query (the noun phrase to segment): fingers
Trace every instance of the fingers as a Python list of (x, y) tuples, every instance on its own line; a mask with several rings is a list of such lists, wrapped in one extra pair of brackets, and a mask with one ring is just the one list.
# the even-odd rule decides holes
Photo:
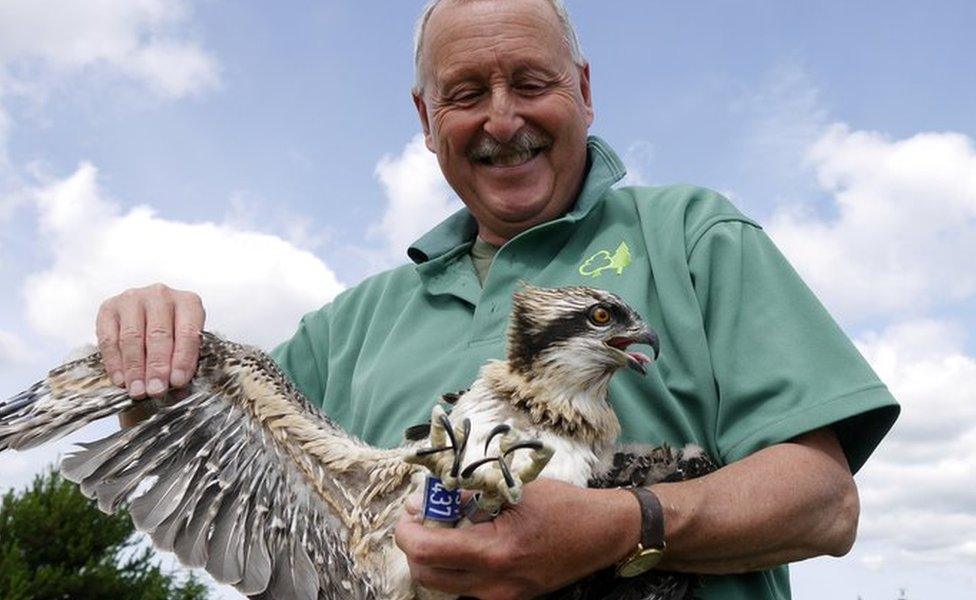
[(423, 500), (423, 488), (418, 488), (409, 495), (404, 505), (404, 514), (414, 518), (418, 518), (422, 510)]
[(395, 535), (396, 543), (406, 554), (412, 579), (424, 588), (442, 591), (457, 595), (474, 596), (481, 598), (518, 598), (538, 595), (516, 592), (520, 588), (510, 585), (517, 582), (507, 579), (510, 558), (485, 550), (497, 541), (492, 536), (490, 525), (473, 525), (460, 529), (427, 529), (417, 520), (405, 515), (397, 524)]
[(125, 384), (125, 377), (123, 371), (122, 358), (119, 346), (119, 325), (116, 312), (110, 308), (106, 301), (99, 309), (96, 320), (96, 334), (98, 345), (106, 371), (114, 384), (121, 387)]
[(172, 370), (170, 374), (170, 384), (177, 388), (184, 385), (192, 378), (198, 360), (201, 341), (200, 335), (205, 321), (205, 312), (200, 297), (192, 293), (178, 293), (175, 298), (174, 341), (174, 348), (172, 356)]
[(461, 529), (432, 529), (424, 527), (421, 520), (411, 515), (405, 515), (398, 521), (395, 531), (395, 541), (408, 557), (409, 561), (429, 567), (457, 570), (464, 570), (467, 565), (477, 564), (484, 559), (486, 546), (490, 546), (494, 537), (494, 528), (492, 523), (475, 524)]
[(461, 594), (470, 593), (481, 581), (473, 576), (470, 572), (458, 570), (424, 566), (410, 561), (409, 565), (412, 580), (427, 589), (431, 589), (453, 594)]
[(125, 291), (122, 301), (117, 304), (116, 308), (119, 324), (119, 347), (122, 359), (122, 366), (126, 387), (130, 396), (134, 398), (140, 398), (145, 397), (145, 309), (142, 303), (136, 299), (134, 294)]
[(96, 333), (106, 371), (116, 385), (125, 385), (130, 395), (135, 398), (162, 396), (170, 386), (180, 387), (188, 383), (196, 369), (205, 315), (199, 296), (191, 292), (174, 290), (160, 283), (142, 288), (131, 289), (107, 300), (100, 307), (96, 321)]
[(150, 295), (145, 301), (146, 328), (145, 333), (146, 368), (146, 393), (151, 396), (157, 397), (163, 394), (169, 386), (171, 365), (174, 343), (174, 305), (168, 294)]

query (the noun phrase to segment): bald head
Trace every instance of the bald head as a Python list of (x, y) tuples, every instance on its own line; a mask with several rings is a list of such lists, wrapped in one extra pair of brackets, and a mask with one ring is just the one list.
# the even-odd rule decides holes
[[(415, 75), (414, 91), (421, 91), (425, 83), (424, 43), (427, 27), (432, 15), (438, 7), (444, 4), (454, 4), (472, 2), (491, 2), (497, 0), (429, 0), (417, 21), (414, 39), (414, 53)], [(565, 6), (563, 0), (534, 0), (549, 6), (557, 18), (562, 31), (563, 42), (573, 61), (576, 65), (581, 67), (585, 65), (586, 61), (581, 48), (578, 36)]]

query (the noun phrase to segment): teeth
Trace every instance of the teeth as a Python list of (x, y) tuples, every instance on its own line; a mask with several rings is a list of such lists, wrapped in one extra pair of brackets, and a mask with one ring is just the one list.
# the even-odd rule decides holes
[(524, 151), (511, 154), (497, 155), (490, 157), (490, 163), (494, 166), (505, 166), (505, 167), (521, 165), (530, 160), (533, 156), (533, 151)]

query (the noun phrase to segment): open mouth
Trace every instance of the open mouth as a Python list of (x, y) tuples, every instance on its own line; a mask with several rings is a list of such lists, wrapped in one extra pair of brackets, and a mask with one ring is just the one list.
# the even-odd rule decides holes
[(515, 152), (506, 152), (494, 153), (490, 155), (477, 157), (474, 159), (480, 164), (495, 167), (513, 167), (522, 165), (530, 161), (535, 158), (544, 151), (547, 147), (537, 147)]
[(660, 351), (656, 336), (652, 333), (648, 332), (637, 337), (619, 336), (606, 341), (605, 344), (623, 354), (626, 358), (627, 366), (632, 369), (643, 375), (647, 373), (646, 365), (652, 362), (652, 358), (640, 352), (627, 350), (630, 346), (636, 343), (641, 343), (650, 345), (654, 351), (655, 359)]

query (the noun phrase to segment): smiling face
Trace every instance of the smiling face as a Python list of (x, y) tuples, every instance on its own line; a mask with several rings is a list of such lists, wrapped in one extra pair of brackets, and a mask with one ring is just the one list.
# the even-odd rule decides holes
[(429, 150), (435, 152), (444, 175), (479, 223), (479, 236), (497, 246), (537, 224), (556, 218), (569, 210), (579, 190), (586, 167), (586, 135), (593, 118), (588, 67), (575, 65), (556, 14), (546, 0), (470, 0), (463, 2), (445, 1), (431, 13), (421, 45), (421, 80), (424, 88), (414, 95)]

